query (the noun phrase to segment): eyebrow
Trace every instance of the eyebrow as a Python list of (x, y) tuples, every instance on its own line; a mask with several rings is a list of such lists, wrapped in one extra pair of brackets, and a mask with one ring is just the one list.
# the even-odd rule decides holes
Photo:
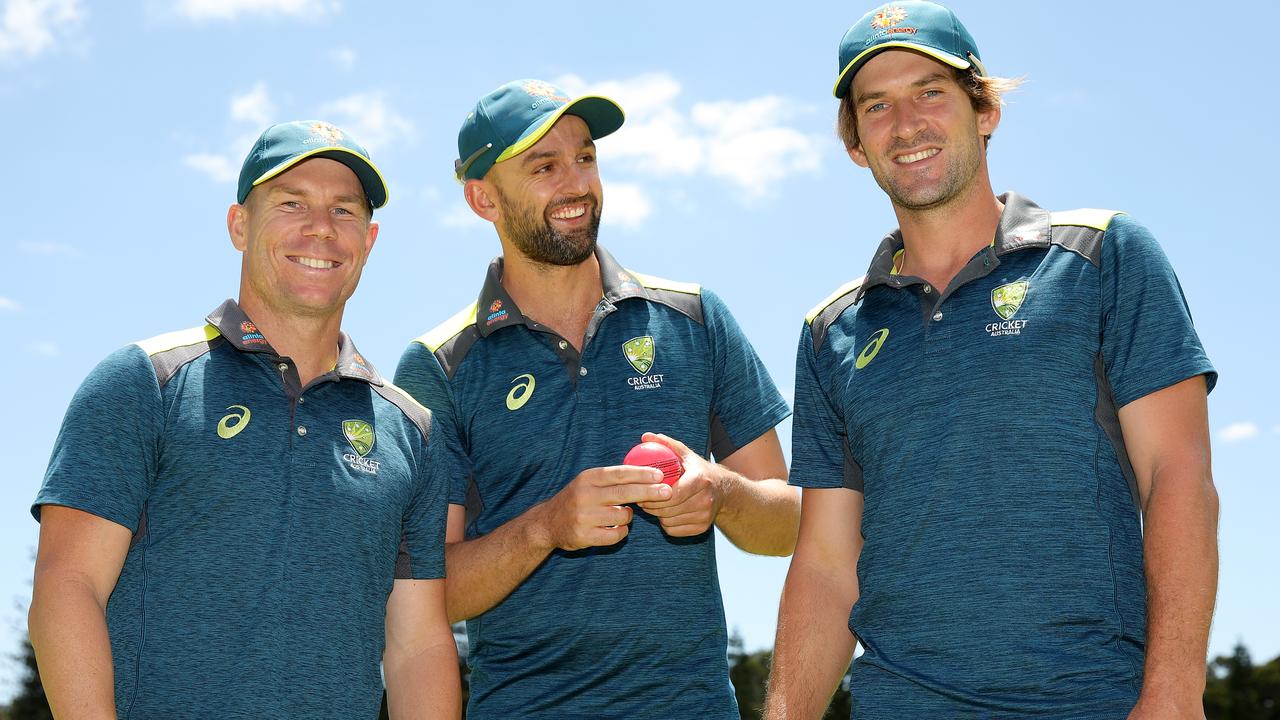
[[(534, 151), (530, 150), (525, 152), (522, 156), (521, 165), (524, 167), (542, 160), (557, 157), (560, 153), (554, 150)], [(594, 149), (594, 141), (588, 137), (581, 147), (583, 149)]]
[[(307, 197), (307, 192), (297, 187), (284, 185), (278, 185), (271, 189), (271, 194), (282, 194), (293, 197)], [(348, 194), (343, 194), (335, 197), (334, 200), (340, 203), (347, 203), (361, 205), (367, 201), (363, 196)]]
[[(917, 88), (932, 84), (941, 81), (945, 81), (949, 79), (945, 72), (937, 71), (923, 77), (911, 83), (910, 87)], [(887, 91), (871, 91), (873, 92), (858, 93), (856, 99), (856, 104), (860, 105), (868, 100), (877, 99), (887, 96)]]

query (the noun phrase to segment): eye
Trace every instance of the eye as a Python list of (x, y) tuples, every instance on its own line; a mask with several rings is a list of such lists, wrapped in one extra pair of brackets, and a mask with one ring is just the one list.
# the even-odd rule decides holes
[(533, 170), (534, 174), (546, 174), (550, 172), (553, 166), (550, 163), (538, 166)]
[(943, 93), (943, 91), (938, 89), (929, 89), (922, 92), (922, 97), (929, 98), (940, 97)]
[(882, 102), (880, 103), (876, 103), (865, 108), (864, 113), (868, 113), (867, 114), (879, 112), (887, 108), (887, 104)]
[(302, 207), (302, 205), (299, 201), (293, 200), (288, 200), (281, 202), (282, 206), (291, 209), (298, 209)]
[(595, 159), (594, 155), (590, 153), (586, 153), (578, 158), (578, 162), (584, 164), (589, 164), (594, 163)]
[(337, 207), (332, 211), (336, 214), (343, 215), (355, 215), (352, 211), (344, 207)]

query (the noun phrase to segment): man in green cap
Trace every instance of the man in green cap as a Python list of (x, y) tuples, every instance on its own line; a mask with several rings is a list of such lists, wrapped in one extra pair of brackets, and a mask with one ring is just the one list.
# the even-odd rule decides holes
[[(727, 670), (725, 621), (716, 573), (713, 526), (746, 551), (784, 556), (793, 549), (799, 495), (785, 484), (785, 465), (774, 428), (789, 410), (731, 315), (714, 294), (693, 284), (667, 281), (626, 270), (596, 243), (603, 198), (594, 142), (622, 125), (623, 111), (606, 97), (573, 97), (547, 82), (524, 80), (506, 84), (480, 100), (459, 131), (456, 173), (472, 211), (494, 224), (503, 252), (490, 266), (476, 303), (409, 345), (395, 380), (458, 431), (472, 466), (451, 491), (448, 527), (448, 606), (451, 619), (468, 619), (471, 674), (469, 716), (480, 718), (730, 718), (739, 717)], [(679, 455), (685, 472), (670, 488), (652, 468), (617, 467), (641, 439), (662, 443)]]
[(972, 37), (950, 10), (923, 0), (901, 0), (874, 9), (849, 29), (840, 45), (838, 130), (854, 163), (868, 169), (892, 202), (900, 227), (883, 240), (864, 277), (838, 290), (805, 318), (798, 351), (791, 479), (805, 494), (798, 543), (783, 593), (766, 716), (775, 719), (819, 718), (860, 642), (849, 678), (854, 718), (1203, 718), (1204, 663), (1216, 582), (1217, 499), (1210, 472), (1206, 403), (1217, 376), (1203, 351), (1172, 269), (1150, 232), (1123, 213), (1093, 210), (1048, 213), (1014, 192), (996, 196), (988, 176), (987, 145), (1001, 118), (1001, 94), (1014, 83), (987, 75)]
[(456, 652), (445, 611), (443, 549), (447, 487), (463, 463), (448, 434), (435, 431), (429, 411), (380, 377), (341, 330), (342, 315), (379, 232), (371, 213), (388, 199), (385, 184), (363, 148), (341, 130), (323, 121), (274, 124), (261, 135), (245, 160), (227, 225), (233, 246), (243, 254), (238, 302), (228, 299), (199, 327), (138, 342), (112, 354), (88, 376), (70, 405), (32, 512), (42, 524), (29, 623), (44, 688), (55, 716), (84, 718), (376, 718), (385, 677), (392, 718), (456, 718), (460, 707)]

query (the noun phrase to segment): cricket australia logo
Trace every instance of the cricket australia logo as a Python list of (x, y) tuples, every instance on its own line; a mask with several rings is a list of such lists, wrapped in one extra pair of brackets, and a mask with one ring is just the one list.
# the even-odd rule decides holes
[(376, 438), (373, 428), (370, 423), (360, 420), (347, 420), (342, 422), (342, 431), (355, 453), (345, 453), (342, 458), (353, 470), (376, 475), (380, 465), (379, 461), (372, 460), (365, 457), (370, 453), (374, 446)]
[(639, 377), (628, 378), (628, 384), (636, 390), (660, 389), (664, 378), (663, 374), (649, 374), (655, 362), (655, 346), (654, 337), (646, 335), (630, 339), (623, 344), (623, 355), (633, 369), (640, 373)]
[(1001, 321), (987, 324), (985, 330), (993, 337), (1007, 335), (1018, 335), (1027, 324), (1027, 319), (1017, 320), (1012, 319), (1020, 309), (1025, 299), (1029, 289), (1029, 282), (1025, 280), (1020, 280), (996, 287), (991, 293), (991, 306)]

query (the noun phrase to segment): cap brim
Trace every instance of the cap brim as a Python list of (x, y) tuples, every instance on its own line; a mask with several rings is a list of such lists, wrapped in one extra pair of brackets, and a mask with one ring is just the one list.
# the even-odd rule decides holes
[(494, 162), (499, 163), (519, 155), (537, 143), (555, 124), (563, 115), (570, 114), (582, 118), (587, 125), (593, 140), (609, 135), (621, 127), (625, 120), (625, 115), (619, 104), (604, 96), (587, 95), (576, 99), (559, 108), (539, 123), (527, 129), (518, 140), (503, 151)]
[(387, 203), (389, 196), (386, 183), (380, 171), (367, 158), (348, 148), (340, 146), (328, 146), (314, 149), (283, 162), (264, 173), (252, 183), (253, 188), (268, 181), (304, 161), (316, 157), (323, 157), (343, 163), (356, 174), (373, 208), (381, 208)]
[(920, 44), (901, 41), (890, 41), (877, 44), (864, 50), (847, 63), (839, 75), (833, 89), (834, 96), (841, 99), (847, 93), (853, 74), (873, 55), (884, 50), (898, 48), (911, 50), (922, 53), (953, 67), (963, 70), (972, 66), (971, 62), (935, 48)]

